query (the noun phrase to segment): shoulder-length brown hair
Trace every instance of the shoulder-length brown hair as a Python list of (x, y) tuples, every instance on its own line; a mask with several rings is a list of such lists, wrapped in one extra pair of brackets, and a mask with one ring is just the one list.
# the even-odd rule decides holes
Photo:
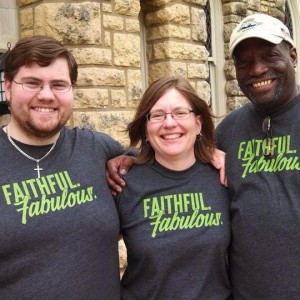
[(146, 116), (154, 105), (163, 95), (169, 89), (174, 88), (184, 96), (190, 104), (196, 115), (201, 116), (202, 127), (201, 131), (202, 135), (201, 139), (197, 138), (194, 147), (195, 156), (197, 161), (205, 163), (210, 163), (212, 159), (212, 155), (215, 148), (214, 137), (214, 131), (213, 116), (206, 102), (199, 97), (194, 89), (185, 78), (178, 77), (162, 77), (151, 84), (145, 92), (136, 111), (134, 119), (127, 127), (127, 131), (129, 135), (131, 147), (136, 147), (138, 144), (140, 152), (138, 158), (138, 163), (143, 163), (154, 160), (154, 156), (155, 154), (153, 148), (146, 143), (146, 125), (147, 121)]

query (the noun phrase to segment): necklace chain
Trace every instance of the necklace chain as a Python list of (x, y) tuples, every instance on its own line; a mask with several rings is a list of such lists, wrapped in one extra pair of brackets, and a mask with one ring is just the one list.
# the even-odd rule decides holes
[(43, 170), (43, 169), (39, 167), (39, 162), (46, 158), (54, 149), (56, 145), (57, 140), (55, 141), (49, 150), (45, 155), (38, 159), (36, 159), (32, 157), (22, 150), (12, 139), (8, 132), (7, 128), (6, 126), (6, 131), (9, 142), (13, 145), (15, 149), (19, 151), (20, 153), (30, 160), (34, 161), (37, 163), (37, 167), (33, 170), (36, 170), (38, 175), (38, 178), (40, 178), (40, 171)]

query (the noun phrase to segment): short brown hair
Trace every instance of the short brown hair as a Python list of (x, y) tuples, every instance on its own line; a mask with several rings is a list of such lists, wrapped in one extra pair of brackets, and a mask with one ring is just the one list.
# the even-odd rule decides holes
[(37, 36), (26, 37), (19, 40), (12, 50), (10, 50), (5, 60), (5, 73), (4, 75), (7, 80), (12, 81), (19, 69), (23, 66), (29, 66), (35, 63), (43, 67), (50, 65), (54, 60), (58, 58), (62, 58), (66, 59), (69, 69), (70, 80), (72, 85), (76, 84), (78, 73), (77, 64), (75, 59), (71, 53), (58, 41), (51, 37), (40, 35), (35, 35)]
[(130, 146), (134, 147), (139, 144), (140, 153), (138, 157), (138, 162), (143, 163), (154, 160), (154, 150), (146, 142), (146, 123), (147, 121), (146, 116), (154, 105), (165, 92), (170, 89), (173, 88), (182, 94), (188, 101), (191, 105), (196, 115), (200, 115), (202, 119), (202, 131), (201, 129), (202, 136), (201, 140), (196, 139), (194, 149), (196, 160), (205, 163), (210, 163), (211, 161), (213, 152), (215, 148), (214, 137), (214, 126), (212, 118), (213, 116), (206, 102), (199, 97), (194, 89), (185, 78), (177, 77), (162, 77), (151, 84), (145, 92), (138, 107), (134, 118), (127, 128), (130, 140)]

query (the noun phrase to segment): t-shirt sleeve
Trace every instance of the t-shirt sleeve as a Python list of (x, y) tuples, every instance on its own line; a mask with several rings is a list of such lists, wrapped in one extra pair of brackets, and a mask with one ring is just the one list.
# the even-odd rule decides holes
[(97, 145), (102, 148), (103, 152), (104, 150), (106, 154), (106, 159), (108, 160), (120, 155), (127, 153), (128, 149), (127, 149), (123, 146), (117, 141), (107, 134), (103, 133), (98, 133), (96, 134), (98, 142)]

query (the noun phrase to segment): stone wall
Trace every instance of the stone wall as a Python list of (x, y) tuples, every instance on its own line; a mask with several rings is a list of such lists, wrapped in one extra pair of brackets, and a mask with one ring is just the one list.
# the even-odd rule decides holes
[[(186, 77), (196, 89), (203, 99), (210, 103), (210, 87), (207, 81), (209, 75), (208, 60), (208, 52), (205, 46), (207, 35), (205, 8), (208, 0), (143, 0), (63, 1), (19, 0), (20, 37), (38, 34), (44, 34), (52, 36), (64, 43), (75, 56), (79, 65), (79, 75), (73, 116), (69, 122), (69, 126), (84, 126), (108, 133), (127, 146), (128, 140), (124, 132), (126, 125), (132, 118), (136, 107), (146, 85), (162, 75), (180, 75)], [(228, 57), (228, 42), (232, 30), (243, 17), (254, 12), (263, 12), (283, 19), (285, 0), (243, 0), (239, 1), (219, 0), (222, 2), (224, 29), (225, 56), (226, 60), (225, 67), (227, 103), (228, 110), (235, 109), (247, 101), (238, 88), (232, 63)], [(121, 266), (122, 272), (126, 265), (126, 253), (124, 245), (120, 243), (121, 257)], [(142, 27), (139, 23), (143, 24), (146, 35), (144, 48), (143, 44)], [(8, 118), (6, 116), (1, 118), (0, 122), (6, 123)]]
[[(210, 86), (207, 80), (209, 76), (208, 52), (205, 46), (207, 35), (205, 8), (208, 0), (113, 0), (87, 1), (19, 0), (19, 13), (20, 37), (36, 34), (44, 34), (52, 36), (63, 42), (74, 54), (79, 64), (79, 75), (73, 116), (69, 122), (69, 126), (83, 126), (108, 133), (125, 145), (129, 144), (124, 130), (128, 122), (132, 119), (134, 111), (147, 84), (163, 75), (178, 75), (186, 77), (196, 89), (201, 97), (210, 104)], [(284, 14), (285, 0), (213, 0), (222, 2), (224, 29), (225, 57), (225, 68), (227, 104), (228, 111), (235, 109), (247, 101), (238, 88), (232, 63), (228, 58), (228, 45), (230, 34), (238, 22), (245, 16), (254, 12), (265, 12), (283, 20)], [(0, 117), (0, 123), (5, 124), (8, 117)], [(141, 34), (144, 25), (145, 41)]]
[(73, 115), (69, 125), (85, 126), (95, 130), (104, 131), (118, 139), (124, 144), (128, 141), (123, 131), (131, 118), (143, 90), (141, 68), (141, 52), (140, 29), (138, 17), (140, 10), (140, 4), (139, 0), (91, 1), (56, 1), (20, 0), (20, 28), (21, 36), (27, 36), (35, 34), (43, 34), (52, 36), (65, 44), (75, 56), (79, 66), (79, 74)]

